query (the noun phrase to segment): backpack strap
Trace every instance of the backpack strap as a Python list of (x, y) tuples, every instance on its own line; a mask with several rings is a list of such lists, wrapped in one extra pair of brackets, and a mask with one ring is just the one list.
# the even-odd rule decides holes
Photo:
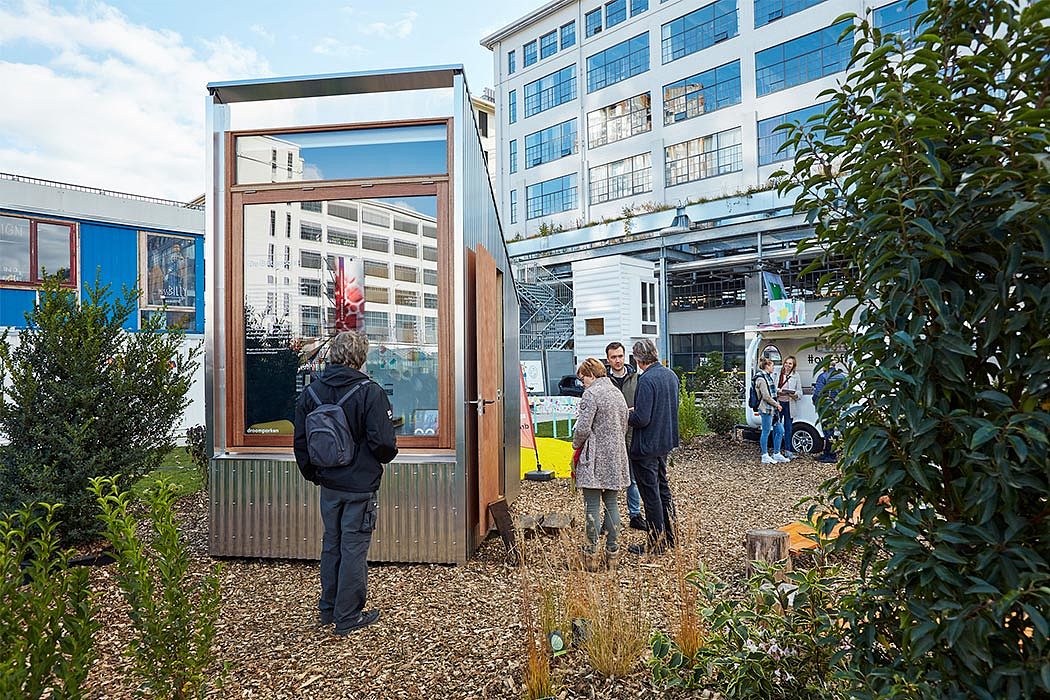
[(342, 407), (345, 402), (364, 385), (368, 383), (370, 379), (366, 378), (359, 381), (351, 387), (348, 392), (336, 402), (336, 406)]

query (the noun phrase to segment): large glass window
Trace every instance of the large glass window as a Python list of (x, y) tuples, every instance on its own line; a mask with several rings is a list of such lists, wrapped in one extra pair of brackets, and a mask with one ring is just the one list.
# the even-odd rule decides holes
[(575, 21), (563, 25), (560, 29), (560, 48), (563, 50), (575, 45), (576, 41), (576, 28)]
[(75, 262), (75, 229), (73, 224), (47, 221), (31, 218), (0, 216), (0, 281), (38, 285), (47, 277), (58, 277), (63, 285), (72, 286), (76, 285)]
[(652, 191), (651, 153), (647, 152), (607, 164), (594, 167), (589, 170), (590, 201), (592, 205)]
[(527, 169), (571, 155), (576, 152), (577, 129), (577, 121), (575, 118), (525, 136), (525, 168)]
[(848, 37), (839, 42), (839, 37), (852, 26), (848, 20), (755, 53), (756, 69), (756, 88), (758, 96), (766, 95), (833, 74), (844, 70), (849, 60), (853, 43)]
[(649, 70), (649, 34), (646, 32), (589, 57), (587, 61), (587, 74), (588, 92), (593, 92)]
[(586, 37), (590, 37), (602, 31), (602, 10), (600, 7), (585, 14), (585, 33)]
[(523, 67), (529, 67), (537, 62), (537, 46), (536, 41), (532, 41), (523, 45)]
[(525, 118), (529, 117), (575, 99), (576, 95), (576, 76), (575, 65), (571, 65), (525, 85), (524, 91), (525, 99)]
[(737, 0), (715, 0), (717, 1), (661, 26), (661, 47), (662, 63), (667, 63), (697, 52), (738, 34)]
[(626, 20), (627, 16), (627, 9), (626, 0), (613, 0), (605, 4), (605, 24), (606, 28), (612, 27)]
[(587, 114), (588, 132), (588, 145), (592, 148), (622, 140), (651, 130), (651, 101), (649, 93), (644, 93), (591, 112)]
[(139, 233), (139, 275), (144, 284), (143, 295), (140, 304), (141, 320), (145, 321), (154, 314), (165, 315), (165, 326), (182, 328), (191, 331), (196, 331), (196, 246), (193, 237), (143, 232)]
[(825, 112), (831, 102), (826, 102), (758, 121), (757, 125), (758, 133), (758, 149), (759, 165), (765, 165), (779, 161), (792, 159), (795, 152), (793, 148), (780, 150), (787, 138), (787, 130), (775, 130), (781, 125), (792, 122), (799, 124), (806, 124), (812, 118)]
[(911, 42), (914, 36), (918, 33), (917, 26), (917, 18), (928, 9), (926, 0), (898, 0), (898, 2), (873, 10), (873, 25), (885, 34), (894, 34), (907, 44)]
[[(351, 329), (365, 330), (371, 341), (365, 368), (370, 377), (384, 388), (392, 404), (396, 433), (405, 436), (416, 435), (424, 412), (432, 429), (439, 406), (439, 371), (438, 333), (426, 336), (424, 328), (438, 328), (438, 308), (425, 305), (421, 268), (437, 273), (439, 262), (419, 259), (417, 244), (397, 238), (389, 223), (398, 222), (398, 237), (424, 226), (436, 226), (438, 199), (434, 196), (407, 196), (394, 199), (371, 199), (361, 208), (371, 219), (387, 222), (387, 233), (363, 232), (364, 221), (348, 232), (365, 240), (380, 238), (383, 245), (370, 245), (368, 261), (327, 241), (311, 242), (312, 250), (298, 250), (289, 277), (266, 275), (268, 210), (281, 205), (253, 204), (244, 206), (244, 386), (243, 423), (246, 435), (291, 435), (295, 402), (303, 387), (325, 367), (328, 342), (339, 331)], [(186, 252), (174, 253), (183, 241), (177, 237), (143, 234), (147, 248), (165, 261), (161, 268), (192, 269), (192, 258), (183, 263)], [(313, 215), (326, 228), (332, 211), (349, 203), (328, 201), (327, 214)], [(193, 290), (192, 277), (177, 287), (164, 280), (165, 299), (171, 309), (169, 288)], [(369, 273), (380, 272), (392, 281), (374, 286)]]
[(668, 125), (693, 118), (719, 109), (741, 103), (740, 61), (737, 60), (689, 77), (663, 87), (664, 124)]
[(337, 131), (325, 131), (237, 136), (236, 141), (236, 184), (272, 182), (270, 152), (290, 153), (297, 164), (292, 179), (306, 181), (447, 174), (447, 129), (444, 123), (412, 126), (372, 128)]
[(555, 54), (558, 49), (558, 33), (556, 29), (540, 37), (540, 58), (545, 59)]
[(561, 212), (573, 210), (577, 207), (577, 175), (573, 173), (568, 175), (532, 185), (527, 187), (526, 197), (527, 219), (532, 219)]
[(649, 6), (649, 0), (631, 0), (631, 16), (633, 17), (643, 12), (648, 10)]
[(731, 129), (666, 147), (665, 152), (665, 171), (666, 185), (671, 186), (713, 177), (742, 170), (741, 127)]
[(823, 0), (754, 0), (755, 27), (757, 28), (787, 16), (794, 14), (825, 1)]
[(701, 360), (714, 353), (723, 353), (723, 369), (727, 371), (744, 369), (744, 337), (742, 333), (730, 333), (714, 332), (710, 333), (671, 334), (671, 365), (676, 369), (692, 372)]

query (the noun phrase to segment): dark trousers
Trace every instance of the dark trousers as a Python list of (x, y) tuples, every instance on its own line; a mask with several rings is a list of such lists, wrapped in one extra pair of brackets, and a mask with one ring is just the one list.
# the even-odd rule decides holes
[(672, 526), (676, 519), (675, 507), (667, 479), (667, 455), (636, 457), (631, 458), (631, 469), (643, 502), (651, 546), (661, 546), (661, 542), (672, 545), (676, 542)]
[(318, 607), (322, 614), (331, 613), (337, 627), (345, 626), (357, 618), (364, 608), (367, 590), (367, 554), (376, 520), (377, 493), (350, 493), (321, 487), (320, 489), (320, 507), (324, 530), (320, 569), (321, 593)]

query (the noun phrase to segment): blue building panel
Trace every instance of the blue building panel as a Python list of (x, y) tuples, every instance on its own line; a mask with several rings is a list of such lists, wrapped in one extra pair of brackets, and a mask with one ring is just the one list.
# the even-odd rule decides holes
[(0, 327), (7, 328), (20, 328), (25, 327), (25, 314), (32, 310), (36, 299), (36, 292), (32, 290), (12, 289), (0, 289)]

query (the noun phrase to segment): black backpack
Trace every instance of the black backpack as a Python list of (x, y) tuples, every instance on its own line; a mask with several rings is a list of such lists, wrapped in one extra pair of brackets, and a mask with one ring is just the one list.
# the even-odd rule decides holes
[(357, 444), (348, 424), (343, 405), (369, 380), (362, 380), (353, 386), (335, 403), (322, 403), (311, 385), (306, 386), (306, 390), (317, 406), (307, 414), (305, 423), (308, 452), (311, 464), (319, 468), (330, 468), (350, 465), (356, 456)]
[(760, 377), (760, 375), (756, 373), (752, 378), (748, 396), (748, 407), (753, 410), (758, 410), (761, 403), (761, 400), (759, 394), (756, 389), (756, 382)]

